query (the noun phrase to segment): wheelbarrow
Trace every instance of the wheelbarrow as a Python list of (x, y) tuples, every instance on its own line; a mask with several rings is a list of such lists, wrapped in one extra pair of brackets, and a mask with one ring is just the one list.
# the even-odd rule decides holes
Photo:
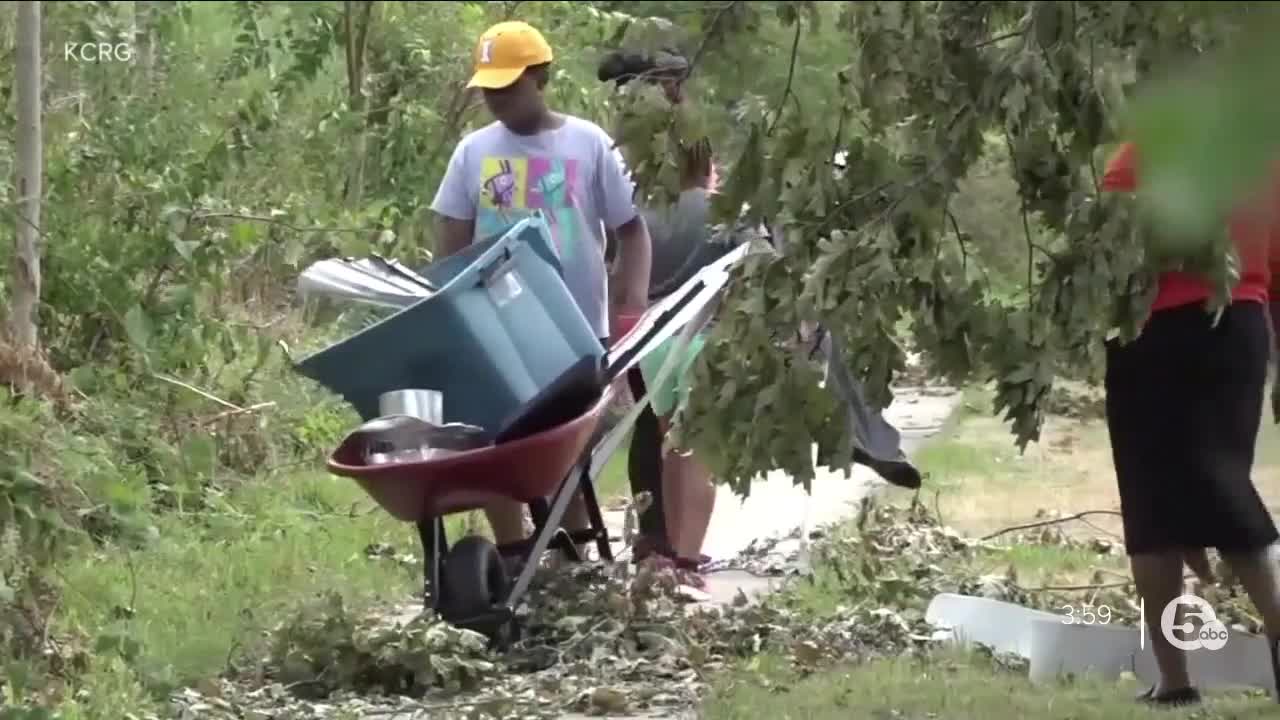
[[(715, 301), (728, 281), (728, 269), (746, 254), (746, 244), (693, 276), (677, 291), (648, 310), (626, 336), (609, 348), (598, 383), (579, 383), (557, 396), (553, 415), (543, 415), (534, 431), (498, 438), (493, 445), (433, 459), (378, 465), (365, 465), (359, 446), (349, 441), (336, 448), (327, 462), (331, 473), (355, 480), (389, 515), (416, 525), (424, 556), (423, 602), (451, 624), (480, 632), (501, 648), (519, 637), (516, 612), (546, 551), (559, 551), (572, 561), (581, 561), (576, 545), (594, 542), (603, 561), (613, 561), (609, 537), (593, 484), (634, 423), (648, 397), (639, 398), (629, 413), (606, 433), (601, 424), (613, 395), (614, 380), (624, 374), (639, 381), (638, 361), (679, 331), (682, 345), (711, 317)], [(468, 535), (451, 544), (445, 533), (444, 518), (451, 514), (479, 509), (496, 499), (515, 500), (528, 506), (535, 528), (531, 538), (500, 548), (482, 535)], [(570, 501), (581, 489), (590, 528), (570, 533), (560, 528)], [(679, 353), (674, 351), (656, 379), (658, 384), (674, 369)], [(518, 557), (519, 573), (511, 579), (503, 555)], [(423, 376), (412, 387), (436, 387), (433, 377)]]

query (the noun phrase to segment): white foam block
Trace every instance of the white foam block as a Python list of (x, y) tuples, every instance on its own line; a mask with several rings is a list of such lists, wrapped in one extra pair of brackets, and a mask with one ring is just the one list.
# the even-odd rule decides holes
[[(1137, 627), (1122, 625), (1085, 625), (1064, 623), (1064, 616), (991, 599), (947, 593), (936, 595), (926, 611), (926, 621), (949, 629), (952, 637), (963, 644), (981, 643), (1000, 653), (1014, 653), (1029, 660), (1029, 678), (1036, 682), (1052, 680), (1066, 673), (1079, 675), (1092, 674), (1111, 680), (1124, 671), (1131, 671), (1144, 682), (1154, 683), (1159, 676), (1148, 636), (1144, 641)], [(1204, 649), (1188, 651), (1188, 666), (1194, 681), (1202, 690), (1251, 687), (1275, 692), (1266, 640), (1260, 636), (1233, 632), (1224, 648), (1213, 651)]]
[(964, 644), (981, 643), (1000, 653), (1014, 653), (1029, 659), (1031, 655), (1031, 623), (1036, 620), (1062, 623), (1062, 616), (1032, 609), (1011, 603), (979, 597), (948, 593), (942, 593), (934, 597), (926, 611), (926, 620), (933, 624), (950, 628), (956, 640)]

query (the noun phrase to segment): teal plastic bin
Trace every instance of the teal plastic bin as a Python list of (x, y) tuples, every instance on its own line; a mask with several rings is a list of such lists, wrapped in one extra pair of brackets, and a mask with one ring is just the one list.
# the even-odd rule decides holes
[(378, 416), (378, 397), (387, 391), (409, 388), (433, 389), (443, 392), (445, 421), (477, 425), (495, 437), (537, 398), (544, 398), (568, 377), (587, 373), (603, 378), (605, 350), (564, 283), (544, 219), (535, 216), (516, 224), (500, 238), (475, 244), (463, 252), (432, 264), (421, 272), (441, 290), (431, 296), (299, 362), (296, 370), (345, 398), (365, 421)]

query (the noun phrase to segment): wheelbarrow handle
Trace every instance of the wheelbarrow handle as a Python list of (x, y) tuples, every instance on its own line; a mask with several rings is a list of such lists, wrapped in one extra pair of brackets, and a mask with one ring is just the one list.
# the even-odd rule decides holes
[(499, 254), (478, 271), (477, 286), (490, 286), (496, 278), (501, 276), (514, 265), (513, 253), (510, 246), (504, 246)]

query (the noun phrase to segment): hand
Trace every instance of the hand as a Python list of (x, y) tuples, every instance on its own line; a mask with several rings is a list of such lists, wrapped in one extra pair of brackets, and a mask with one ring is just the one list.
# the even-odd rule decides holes
[(709, 139), (703, 138), (691, 145), (684, 148), (684, 164), (681, 183), (682, 190), (697, 188), (709, 189), (712, 172), (712, 151)]
[(610, 346), (615, 345), (633, 329), (645, 312), (645, 307), (617, 307), (613, 309), (610, 325)]

